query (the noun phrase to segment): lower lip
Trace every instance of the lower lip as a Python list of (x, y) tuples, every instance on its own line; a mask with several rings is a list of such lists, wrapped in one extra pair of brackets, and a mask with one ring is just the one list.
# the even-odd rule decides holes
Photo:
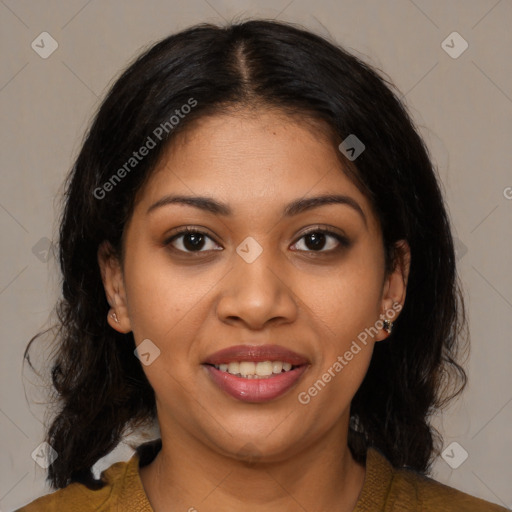
[(274, 375), (267, 378), (251, 379), (236, 376), (220, 370), (210, 365), (205, 365), (215, 384), (221, 389), (231, 396), (239, 400), (249, 402), (266, 402), (278, 398), (287, 392), (300, 378), (306, 369), (308, 365), (303, 365), (283, 373)]

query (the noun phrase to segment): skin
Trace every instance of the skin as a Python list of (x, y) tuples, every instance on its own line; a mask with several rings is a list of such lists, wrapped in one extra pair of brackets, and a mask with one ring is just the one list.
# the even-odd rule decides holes
[[(353, 340), (395, 304), (404, 305), (410, 254), (406, 242), (402, 243), (402, 255), (393, 273), (385, 275), (383, 242), (379, 224), (367, 199), (344, 173), (334, 147), (311, 126), (267, 109), (247, 116), (233, 113), (204, 118), (174, 140), (145, 187), (139, 192), (134, 211), (125, 231), (125, 260), (123, 266), (101, 246), (97, 252), (106, 294), (119, 323), (108, 317), (111, 327), (123, 333), (132, 331), (137, 345), (149, 338), (162, 352), (144, 371), (155, 391), (163, 448), (152, 463), (140, 470), (141, 480), (154, 511), (200, 510), (290, 511), (353, 510), (364, 483), (365, 467), (355, 462), (347, 446), (350, 403), (366, 374), (375, 342), (387, 338), (382, 328), (306, 406), (298, 402), (298, 394), (309, 389), (350, 347)], [(234, 399), (215, 386), (201, 363), (207, 356), (234, 344), (278, 344), (304, 355), (311, 363), (295, 387), (279, 398), (265, 403), (247, 403)], [(211, 197), (230, 206), (233, 215), (223, 216), (181, 204), (167, 205), (147, 213), (149, 206), (169, 193)], [(337, 193), (350, 196), (360, 205), (367, 223), (355, 209), (343, 204), (328, 204), (282, 219), (283, 208), (298, 198)], [(316, 248), (303, 233), (311, 228), (328, 229), (347, 236), (352, 244), (346, 249), (330, 235)], [(235, 250), (247, 236), (253, 237), (264, 250), (254, 262), (248, 264)], [(207, 234), (198, 254), (186, 234), (165, 245), (177, 228), (193, 226)]]

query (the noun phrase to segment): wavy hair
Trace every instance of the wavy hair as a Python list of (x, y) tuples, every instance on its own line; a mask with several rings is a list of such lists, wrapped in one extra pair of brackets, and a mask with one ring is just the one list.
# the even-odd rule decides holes
[[(412, 252), (406, 302), (387, 342), (376, 344), (368, 372), (353, 399), (348, 443), (355, 459), (363, 462), (368, 446), (377, 447), (395, 467), (409, 467), (423, 473), (430, 471), (433, 454), (438, 454), (441, 436), (429, 423), (430, 416), (463, 390), (468, 376), (457, 360), (467, 329), (464, 303), (458, 278), (451, 229), (436, 170), (405, 106), (384, 75), (338, 45), (293, 24), (266, 20), (252, 20), (220, 26), (200, 24), (169, 36), (143, 51), (116, 80), (95, 115), (73, 167), (65, 183), (64, 206), (60, 220), (59, 261), (62, 274), (62, 294), (54, 308), (57, 315), (56, 350), (51, 366), (53, 396), (58, 407), (46, 433), (46, 440), (58, 453), (58, 458), (49, 466), (47, 480), (55, 490), (76, 481), (95, 489), (105, 484), (93, 477), (92, 466), (116, 447), (129, 428), (139, 428), (156, 418), (155, 395), (134, 352), (133, 333), (121, 334), (109, 327), (106, 316), (109, 308), (97, 260), (98, 246), (106, 239), (117, 257), (123, 262), (123, 231), (132, 211), (136, 195), (148, 178), (174, 135), (191, 126), (196, 119), (242, 107), (267, 107), (320, 123), (328, 132), (330, 141), (337, 146), (350, 134), (355, 134), (367, 147), (354, 163), (338, 152), (346, 170), (368, 198), (381, 224), (388, 272), (397, 262), (396, 241), (406, 239)], [(152, 150), (115, 183), (111, 178), (147, 140), (188, 102), (193, 98), (197, 104), (171, 130), (167, 130)], [(31, 339), (25, 351), (25, 360), (33, 342), (42, 332)]]

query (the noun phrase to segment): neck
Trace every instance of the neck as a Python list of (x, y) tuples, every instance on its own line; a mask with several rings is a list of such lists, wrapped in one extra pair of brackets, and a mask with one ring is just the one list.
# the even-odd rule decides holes
[(365, 468), (354, 461), (346, 442), (347, 430), (338, 426), (315, 443), (288, 458), (273, 462), (243, 462), (215, 452), (193, 438), (177, 441), (176, 432), (168, 433), (162, 430), (162, 448), (152, 463), (140, 470), (141, 479), (149, 500), (155, 512), (186, 510), (192, 512), (196, 510), (202, 512), (242, 509), (246, 512), (301, 511), (318, 512), (322, 510), (331, 510), (339, 512), (353, 512), (364, 482)]

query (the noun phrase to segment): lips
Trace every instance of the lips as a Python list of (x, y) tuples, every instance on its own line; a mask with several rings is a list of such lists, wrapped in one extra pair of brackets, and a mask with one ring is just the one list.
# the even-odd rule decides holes
[[(277, 345), (262, 345), (258, 346), (238, 345), (217, 352), (211, 355), (204, 361), (203, 365), (207, 371), (213, 383), (224, 392), (238, 400), (257, 403), (273, 400), (283, 395), (297, 383), (309, 366), (309, 362), (307, 358), (297, 353)], [(218, 366), (238, 362), (248, 362), (256, 363), (277, 361), (291, 365), (291, 369), (257, 379), (232, 374), (227, 371), (222, 371)]]

